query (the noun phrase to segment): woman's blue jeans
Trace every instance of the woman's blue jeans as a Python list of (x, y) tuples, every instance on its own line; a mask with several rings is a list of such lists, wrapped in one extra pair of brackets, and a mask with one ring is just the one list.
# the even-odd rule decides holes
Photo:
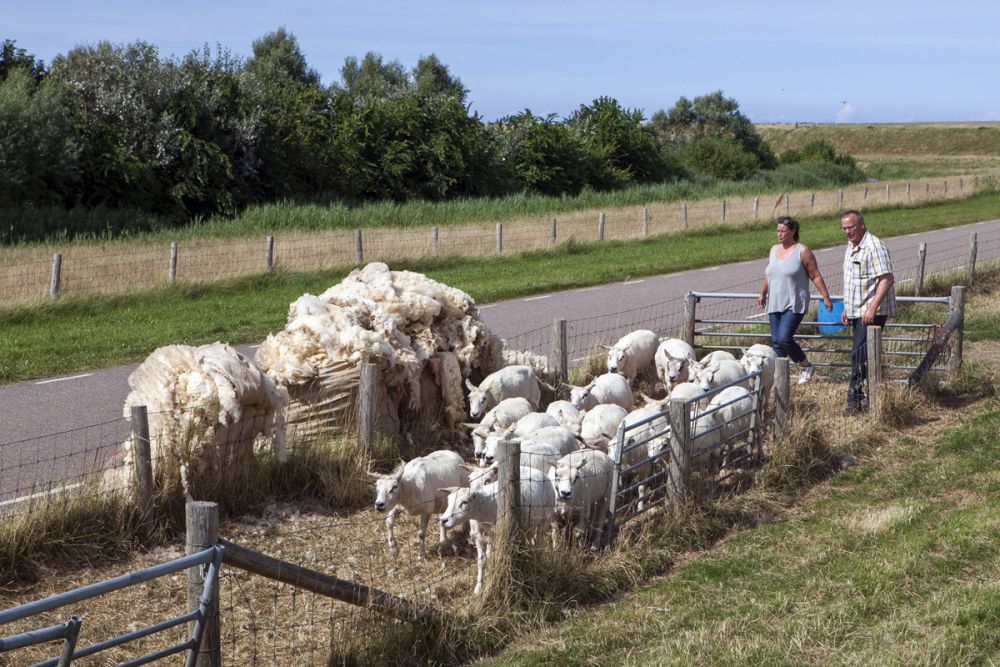
[(795, 313), (790, 310), (769, 313), (772, 344), (773, 349), (778, 357), (789, 357), (792, 362), (799, 363), (805, 359), (806, 355), (794, 338), (795, 331), (804, 317), (804, 313)]

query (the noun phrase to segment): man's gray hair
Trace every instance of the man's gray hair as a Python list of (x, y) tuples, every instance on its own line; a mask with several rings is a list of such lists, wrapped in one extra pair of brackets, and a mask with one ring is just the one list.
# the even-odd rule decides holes
[(857, 223), (864, 224), (864, 220), (863, 215), (860, 211), (852, 209), (848, 210), (842, 214), (841, 219), (854, 215)]

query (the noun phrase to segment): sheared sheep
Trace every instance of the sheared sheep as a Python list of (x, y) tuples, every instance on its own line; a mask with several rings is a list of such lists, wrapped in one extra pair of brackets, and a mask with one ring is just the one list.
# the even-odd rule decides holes
[(630, 385), (624, 377), (615, 373), (606, 373), (597, 377), (585, 386), (565, 385), (571, 389), (570, 403), (579, 410), (589, 410), (600, 404), (614, 404), (623, 408), (626, 412), (632, 409), (634, 400)]
[(540, 380), (529, 366), (507, 366), (487, 376), (478, 387), (466, 379), (466, 385), (469, 390), (469, 413), (473, 419), (480, 417), (504, 399), (516, 397), (522, 397), (528, 400), (534, 409), (538, 407), (543, 387), (552, 390), (550, 386)]
[[(453, 528), (467, 521), (478, 523), (478, 530), (476, 534), (477, 560), (477, 577), (473, 594), (478, 595), (482, 593), (486, 558), (488, 554), (492, 526), (497, 523), (498, 513), (499, 482), (494, 481), (478, 489), (449, 487), (441, 490), (448, 493), (447, 508), (438, 521), (445, 528)], [(534, 534), (534, 544), (540, 544), (542, 532), (552, 521), (556, 504), (555, 491), (549, 479), (537, 469), (521, 466), (520, 471), (520, 514), (521, 524), (529, 534)]]
[[(519, 440), (520, 448), (520, 465), (535, 468), (544, 473), (563, 456), (556, 447), (548, 443), (529, 439)], [(504, 436), (494, 435), (486, 439), (483, 454), (483, 460), (486, 466), (490, 466), (495, 462), (498, 449), (501, 442), (505, 440)]]
[(676, 383), (687, 381), (689, 376), (689, 363), (696, 359), (694, 350), (689, 344), (682, 340), (675, 338), (667, 338), (660, 343), (654, 356), (658, 379), (669, 393)]
[(586, 446), (595, 449), (602, 448), (615, 439), (619, 426), (628, 413), (621, 406), (613, 404), (602, 404), (596, 406), (585, 414), (581, 427), (581, 439)]
[(601, 534), (608, 509), (610, 496), (613, 462), (605, 453), (599, 450), (580, 450), (563, 456), (548, 473), (556, 492), (557, 504), (557, 512), (564, 515), (576, 515), (577, 520), (576, 529), (582, 538), (586, 539), (588, 532), (598, 538)]
[(696, 382), (705, 392), (741, 380), (740, 386), (748, 387), (749, 382), (746, 378), (747, 373), (739, 362), (728, 360), (716, 361), (706, 365), (692, 364), (691, 369), (695, 376)]
[(573, 405), (570, 401), (564, 400), (554, 400), (546, 408), (546, 413), (552, 415), (563, 426), (577, 434), (579, 434), (580, 425), (583, 415), (582, 411)]
[(607, 369), (609, 373), (618, 373), (624, 376), (631, 385), (637, 375), (653, 363), (659, 340), (654, 332), (647, 330), (637, 330), (629, 333), (618, 340), (613, 347), (608, 348), (607, 361)]
[[(369, 472), (375, 479), (376, 500), (375, 507), (379, 513), (389, 512), (386, 521), (388, 546), (393, 557), (399, 554), (394, 535), (394, 525), (397, 513), (404, 510), (410, 515), (419, 515), (420, 521), (418, 531), (420, 559), (426, 559), (425, 542), (426, 529), (432, 514), (441, 512), (446, 508), (447, 495), (438, 489), (448, 486), (463, 486), (469, 484), (469, 472), (459, 454), (448, 450), (439, 450), (399, 465), (393, 473), (383, 475)], [(445, 528), (440, 526), (438, 550), (439, 556), (446, 537)]]
[(499, 433), (516, 423), (519, 419), (532, 412), (532, 407), (529, 401), (522, 397), (516, 397), (503, 400), (483, 416), (482, 422), (465, 424), (471, 431), (476, 459), (480, 457), (485, 438), (492, 433)]

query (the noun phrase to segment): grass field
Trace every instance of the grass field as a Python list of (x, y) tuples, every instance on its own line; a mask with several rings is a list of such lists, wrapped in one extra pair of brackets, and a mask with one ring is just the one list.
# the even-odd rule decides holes
[[(262, 275), (205, 286), (180, 286), (132, 295), (71, 298), (35, 307), (21, 307), (0, 311), (0, 327), (5, 332), (0, 345), (0, 382), (9, 382), (139, 360), (161, 345), (175, 343), (198, 345), (221, 340), (232, 344), (258, 340), (284, 325), (288, 305), (303, 293), (318, 294), (344, 277), (344, 272)], [(636, 242), (608, 242), (604, 244), (567, 244), (553, 250), (500, 258), (460, 258), (395, 263), (391, 268), (416, 270), (466, 291), (480, 303), (534, 293), (576, 287), (763, 257), (774, 241), (770, 223), (735, 228), (720, 226)], [(881, 212), (871, 222), (872, 229), (885, 236), (907, 234), (967, 222), (1000, 217), (1000, 194), (990, 194), (913, 209), (892, 209)], [(817, 218), (803, 221), (802, 235), (814, 249), (844, 242), (834, 218)]]
[(972, 123), (890, 123), (868, 124), (764, 124), (756, 126), (758, 131), (777, 153), (792, 148), (800, 148), (810, 141), (823, 140), (833, 145), (837, 152), (864, 158), (869, 155), (902, 156), (1000, 156), (1000, 122), (976, 122)]

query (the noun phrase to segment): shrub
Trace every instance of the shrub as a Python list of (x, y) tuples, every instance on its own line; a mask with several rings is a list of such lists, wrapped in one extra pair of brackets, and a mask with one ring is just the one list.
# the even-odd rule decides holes
[(694, 171), (721, 179), (741, 180), (750, 177), (760, 165), (756, 157), (751, 153), (743, 149), (735, 140), (725, 137), (706, 137), (689, 144), (681, 150), (681, 160)]

